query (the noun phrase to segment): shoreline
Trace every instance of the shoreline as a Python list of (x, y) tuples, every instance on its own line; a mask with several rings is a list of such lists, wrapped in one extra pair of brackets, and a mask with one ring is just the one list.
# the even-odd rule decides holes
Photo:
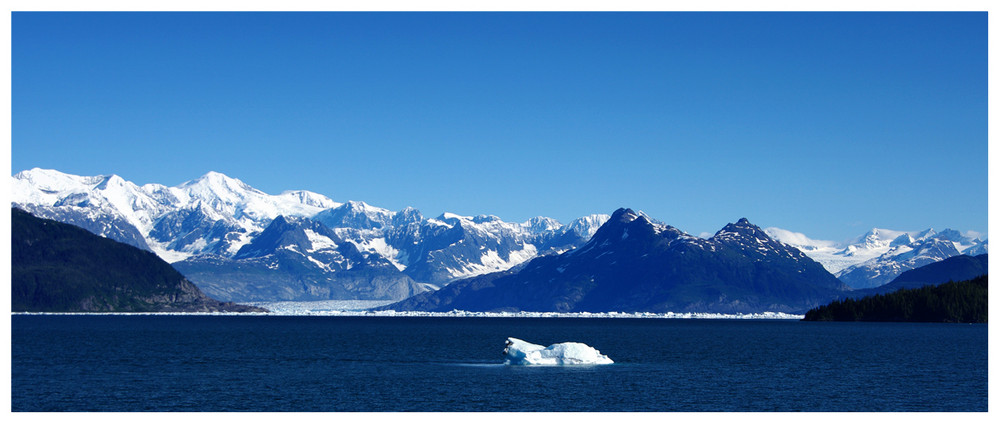
[(437, 312), (399, 311), (315, 311), (302, 310), (293, 312), (273, 312), (265, 313), (243, 312), (12, 312), (11, 315), (114, 315), (137, 316), (165, 315), (192, 316), (310, 316), (375, 317), (447, 317), (470, 318), (608, 318), (631, 319), (729, 319), (752, 320), (801, 320), (805, 316), (780, 312), (775, 312), (723, 314), (719, 313), (657, 313), (639, 312), (635, 313), (613, 312), (600, 312), (596, 313), (586, 312), (565, 313), (551, 312), (479, 312), (461, 311)]

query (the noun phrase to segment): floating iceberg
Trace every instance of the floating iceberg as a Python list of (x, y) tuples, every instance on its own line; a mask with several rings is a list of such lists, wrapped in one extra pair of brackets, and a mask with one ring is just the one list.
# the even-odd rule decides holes
[(510, 365), (578, 365), (613, 364), (612, 360), (595, 349), (585, 344), (574, 342), (558, 343), (547, 347), (530, 343), (512, 337), (507, 339), (504, 351), (506, 357), (505, 364)]

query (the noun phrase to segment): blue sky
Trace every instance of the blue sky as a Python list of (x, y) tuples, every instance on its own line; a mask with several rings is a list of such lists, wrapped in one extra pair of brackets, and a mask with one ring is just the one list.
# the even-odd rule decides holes
[(983, 13), (22, 13), (12, 14), (11, 173), (39, 166), (79, 175), (117, 174), (134, 182), (176, 185), (211, 171), (224, 172), (268, 193), (305, 188), (339, 201), (356, 200), (395, 210), (411, 205), (429, 216), (452, 212), (466, 215), (493, 214), (512, 222), (544, 214), (563, 221), (630, 206), (697, 236), (745, 216), (762, 227), (777, 226), (819, 239), (842, 240), (876, 227), (904, 230), (956, 228), (987, 233), (987, 14)]

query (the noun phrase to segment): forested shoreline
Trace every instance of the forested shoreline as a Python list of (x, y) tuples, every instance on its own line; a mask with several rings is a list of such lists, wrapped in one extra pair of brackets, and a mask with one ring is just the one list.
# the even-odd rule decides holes
[(974, 279), (912, 289), (902, 289), (892, 293), (869, 296), (859, 299), (843, 299), (808, 311), (805, 315), (804, 321), (874, 321), (909, 322), (987, 323), (988, 307), (988, 275), (983, 275)]

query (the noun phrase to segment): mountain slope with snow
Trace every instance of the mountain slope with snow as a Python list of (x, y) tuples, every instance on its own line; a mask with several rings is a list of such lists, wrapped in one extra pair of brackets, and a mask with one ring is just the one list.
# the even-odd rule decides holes
[(937, 232), (932, 229), (907, 232), (875, 228), (852, 240), (842, 243), (811, 239), (803, 234), (772, 227), (765, 230), (771, 237), (796, 248), (820, 263), (848, 285), (857, 289), (876, 287), (887, 283), (905, 271), (962, 254), (976, 255), (988, 252), (988, 242), (964, 235), (955, 230), (949, 229)]
[[(587, 243), (611, 217), (601, 214), (582, 217), (565, 225), (551, 218), (537, 217), (521, 223), (509, 223), (491, 215), (465, 216), (448, 213), (429, 219), (413, 208), (392, 211), (357, 201), (341, 203), (322, 195), (300, 190), (270, 195), (216, 171), (174, 187), (155, 184), (136, 185), (117, 176), (78, 176), (38, 168), (20, 172), (11, 177), (12, 205), (38, 216), (80, 226), (94, 233), (154, 252), (168, 262), (211, 262), (215, 268), (224, 260), (235, 260), (245, 246), (254, 245), (276, 217), (311, 219), (336, 234), (338, 244), (348, 243), (363, 254), (382, 259), (397, 271), (428, 287), (440, 287), (456, 280), (523, 267), (534, 258), (562, 254)], [(988, 242), (952, 230), (909, 232), (875, 229), (851, 241), (841, 243), (819, 240), (778, 228), (762, 230), (770, 237), (797, 248), (853, 287), (869, 287), (887, 282), (902, 271), (959, 254), (977, 255), (988, 252)], [(331, 270), (336, 268), (332, 258), (311, 257)], [(645, 219), (659, 226), (665, 225), (643, 215)]]
[[(154, 251), (162, 258), (172, 262), (194, 255), (206, 253), (232, 255), (277, 216), (310, 216), (340, 204), (323, 196), (305, 191), (287, 192), (277, 196), (272, 196), (255, 189), (239, 180), (214, 172), (175, 187), (152, 184), (138, 186), (115, 175), (82, 177), (37, 168), (20, 172), (12, 177), (13, 205), (44, 217), (79, 225), (101, 235)], [(141, 235), (142, 243), (122, 238), (120, 234), (134, 232)]]
[[(251, 259), (240, 254), (246, 246), (258, 245), (268, 226), (279, 216), (288, 219), (309, 218), (330, 231), (341, 244), (349, 244), (362, 254), (380, 258), (426, 287), (437, 287), (457, 279), (514, 268), (537, 256), (566, 251), (586, 242), (607, 216), (595, 215), (584, 217), (564, 225), (550, 218), (538, 217), (523, 223), (507, 223), (494, 216), (468, 217), (447, 213), (437, 218), (425, 218), (413, 207), (396, 212), (355, 201), (340, 203), (318, 194), (299, 190), (270, 195), (221, 173), (210, 172), (194, 180), (172, 187), (156, 184), (136, 185), (117, 176), (80, 177), (52, 170), (32, 169), (11, 176), (12, 205), (40, 216), (84, 227), (94, 233), (152, 251), (167, 261), (183, 267), (221, 272), (225, 266), (239, 267), (238, 261)], [(331, 273), (336, 267), (333, 258), (310, 255)]]
[(405, 298), (428, 289), (402, 273), (382, 256), (361, 251), (355, 245), (340, 238), (335, 232), (319, 222), (306, 218), (296, 218), (279, 216), (253, 241), (245, 245), (231, 258), (204, 255), (177, 262), (174, 266), (205, 291), (216, 298), (239, 302), (288, 300), (305, 301), (336, 299), (343, 300), (392, 300)]
[(586, 244), (572, 251), (536, 259), (514, 272), (495, 273), (459, 281), (434, 292), (422, 294), (381, 308), (398, 310), (445, 311), (455, 309), (473, 311), (516, 311), (595, 312), (618, 311), (667, 312), (720, 312), (801, 311), (828, 302), (843, 293), (848, 288), (817, 263), (798, 250), (769, 238), (765, 232), (744, 219), (726, 226), (710, 239), (694, 237), (674, 227), (656, 222), (643, 214), (629, 209), (620, 209), (614, 213)]

